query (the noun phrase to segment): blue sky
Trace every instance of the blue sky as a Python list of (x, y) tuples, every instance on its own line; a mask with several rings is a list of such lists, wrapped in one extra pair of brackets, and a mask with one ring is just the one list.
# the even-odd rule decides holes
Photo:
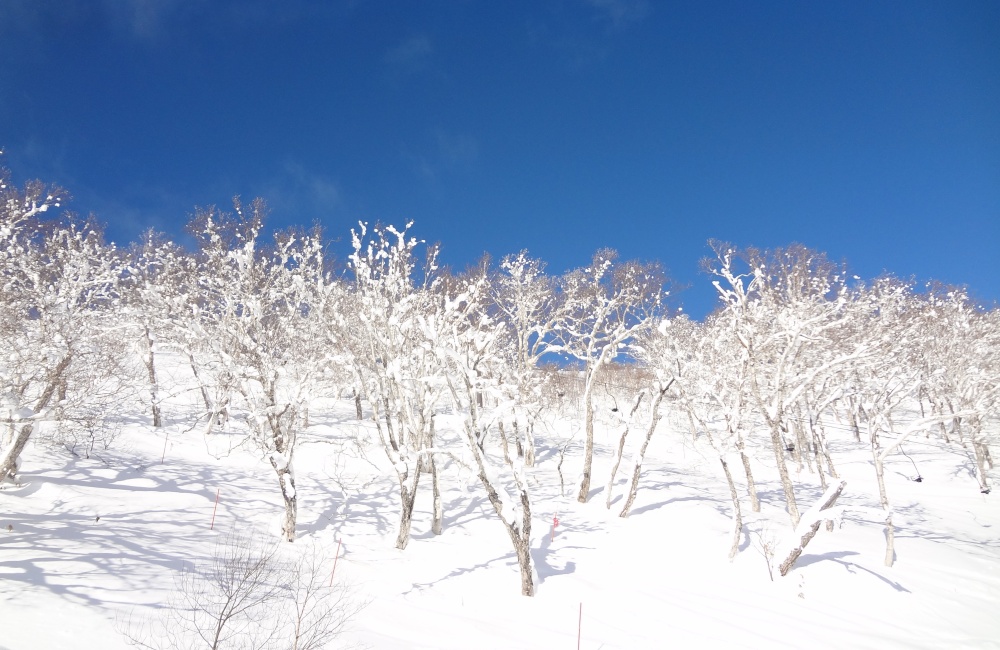
[(677, 298), (692, 315), (701, 316), (715, 304), (710, 281), (697, 270), (709, 237), (766, 248), (800, 242), (846, 261), (863, 278), (888, 272), (967, 285), (984, 301), (1000, 298), (1000, 8), (995, 1), (681, 2), (621, 0), (271, 2), (264, 0), (0, 0), (0, 148), (16, 179), (40, 178), (69, 188), (75, 211), (95, 214), (120, 244), (152, 226), (177, 237), (196, 205), (228, 207), (231, 195), (264, 196), (272, 207), (271, 227), (322, 222), (342, 258), (349, 229), (359, 221), (415, 222), (414, 235), (443, 243), (443, 260), (460, 269), (488, 251), (496, 257), (526, 248), (554, 273), (586, 264), (597, 247), (615, 247), (624, 258), (659, 259), (687, 289)]

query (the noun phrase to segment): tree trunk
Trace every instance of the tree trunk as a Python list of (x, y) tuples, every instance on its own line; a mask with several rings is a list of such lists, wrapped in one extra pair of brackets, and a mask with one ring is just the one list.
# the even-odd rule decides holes
[(804, 464), (809, 469), (810, 473), (813, 471), (808, 445), (805, 439), (802, 426), (800, 422), (793, 422), (791, 425), (794, 431), (795, 443), (795, 451), (794, 456), (796, 460), (798, 473), (801, 473)]
[(511, 536), (514, 545), (520, 571), (521, 587), (521, 595), (530, 597), (534, 596), (534, 587), (530, 551), (529, 538), (524, 537), (512, 534)]
[(282, 532), (287, 542), (294, 542), (296, 534), (297, 506), (297, 495), (294, 476), (288, 469), (278, 472), (279, 487), (280, 487), (285, 507), (285, 513), (282, 528)]
[(151, 398), (152, 424), (154, 428), (160, 428), (162, 425), (160, 404), (159, 403), (158, 386), (155, 368), (155, 357), (154, 342), (148, 327), (144, 327), (143, 329), (146, 346), (146, 356), (144, 360), (147, 371)]
[(833, 507), (846, 485), (846, 481), (842, 481), (835, 489), (831, 487), (827, 492), (823, 501), (817, 511), (810, 510), (814, 521), (810, 522), (809, 528), (802, 534), (797, 546), (793, 548), (787, 557), (779, 566), (779, 571), (781, 576), (785, 576), (800, 556), (806, 546), (817, 533), (823, 520), (821, 516), (822, 512)]
[(614, 461), (607, 485), (606, 492), (606, 508), (610, 510), (612, 497), (613, 488), (617, 472), (619, 468), (623, 453), (624, 448), (632, 419), (639, 407), (646, 391), (644, 389), (639, 392), (636, 400), (629, 413), (625, 421), (625, 427), (620, 438), (618, 446), (614, 457)]
[(614, 460), (606, 488), (606, 508), (610, 510), (611, 506), (613, 488), (617, 472), (619, 468), (627, 436), (629, 432), (629, 428), (627, 423), (621, 435), (617, 449), (615, 453)]
[(733, 517), (734, 529), (732, 545), (729, 554), (729, 559), (732, 561), (738, 553), (743, 524), (742, 520), (741, 509), (738, 496), (738, 492), (728, 465), (724, 457), (720, 456), (720, 460), (730, 489), (730, 494), (734, 509)]
[(420, 475), (419, 463), (411, 486), (406, 485), (406, 476), (400, 477), (400, 489), (401, 505), (399, 529), (395, 545), (397, 549), (404, 550), (409, 542), (412, 518)]
[(816, 440), (822, 452), (824, 458), (826, 462), (829, 474), (833, 478), (840, 478), (833, 463), (831, 454), (826, 440), (825, 429), (819, 417), (817, 417), (815, 424)]
[[(34, 421), (22, 426), (14, 439), (5, 451), (0, 461), (0, 482), (8, 477), (14, 478), (17, 472), (19, 458), (31, 436), (34, 429)], [(65, 384), (64, 375), (72, 359), (71, 354), (61, 359), (50, 375), (48, 384), (32, 410), (36, 415), (41, 413), (48, 405), (56, 391), (61, 385)]]
[(776, 423), (771, 423), (770, 427), (772, 444), (785, 497), (788, 511), (793, 527), (798, 526), (800, 519), (800, 515), (798, 510), (794, 492), (794, 487), (791, 481), (785, 460), (785, 449), (781, 434), (780, 426)]
[(438, 535), (442, 534), (443, 528), (443, 509), (441, 493), (439, 483), (439, 476), (434, 456), (431, 454), (429, 459), (432, 482), (433, 510), (432, 531), (434, 535)]
[(192, 370), (193, 376), (198, 383), (205, 407), (207, 413), (213, 413), (212, 403), (206, 386), (201, 380), (200, 376), (197, 369), (197, 365), (194, 357), (192, 353), (188, 352), (187, 357), (188, 355), (189, 364)]
[[(509, 442), (506, 434), (505, 425), (501, 419), (498, 423), (499, 440), (500, 438), (504, 461), (509, 465), (513, 462), (510, 455)], [(480, 444), (481, 451), (483, 448), (482, 444)]]
[(582, 477), (577, 497), (578, 502), (583, 503), (588, 502), (591, 482), (594, 440), (593, 386), (593, 380), (598, 369), (596, 366), (591, 372), (591, 376), (587, 380), (584, 393), (584, 414), (585, 420), (584, 425), (586, 438), (585, 443), (584, 460)]
[(890, 510), (887, 514), (885, 522), (886, 554), (885, 553), (884, 563), (888, 568), (893, 566), (895, 556), (894, 549), (894, 526), (892, 520), (892, 514)]
[(745, 452), (745, 445), (741, 434), (738, 434), (738, 438), (737, 447), (740, 453), (742, 463), (745, 473), (747, 481), (747, 489), (748, 495), (751, 501), (751, 508), (753, 512), (760, 513), (760, 501), (755, 482), (752, 472), (748, 455)]
[(362, 407), (361, 396), (360, 391), (354, 389), (354, 400), (356, 415), (356, 419), (361, 420), (363, 419), (363, 412)]
[(973, 440), (973, 446), (976, 468), (976, 476), (979, 484), (980, 490), (982, 494), (989, 494), (991, 490), (987, 478), (987, 462), (988, 452), (985, 443)]
[(33, 429), (33, 422), (22, 426), (11, 443), (5, 451), (2, 460), (0, 460), (0, 481), (9, 478), (14, 479), (16, 475), (19, 465), (18, 460), (31, 436)]
[(636, 498), (643, 460), (650, 441), (660, 418), (659, 407), (666, 392), (674, 381), (672, 379), (670, 384), (658, 391), (650, 406), (650, 418), (645, 438), (636, 458), (625, 504), (619, 516), (626, 519)]
[(861, 441), (860, 433), (860, 429), (858, 421), (854, 399), (852, 397), (848, 403), (848, 407), (849, 425), (854, 434), (856, 443)]
[(880, 504), (886, 512), (885, 529), (886, 545), (885, 565), (891, 567), (894, 561), (894, 530), (891, 511), (884, 479), (884, 467), (883, 460), (877, 449), (873, 447), (873, 451), (878, 488), (879, 488)]
[(533, 430), (533, 421), (529, 420), (525, 425), (524, 450), (524, 462), (527, 467), (534, 467), (536, 460), (536, 451)]

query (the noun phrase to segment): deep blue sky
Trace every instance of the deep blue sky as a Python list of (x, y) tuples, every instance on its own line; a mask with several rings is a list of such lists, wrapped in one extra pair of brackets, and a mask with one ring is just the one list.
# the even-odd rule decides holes
[(176, 236), (196, 205), (228, 206), (232, 194), (269, 199), (273, 226), (319, 222), (342, 243), (356, 221), (415, 222), (414, 235), (442, 243), (444, 261), (460, 269), (487, 251), (497, 257), (526, 247), (555, 273), (586, 264), (595, 249), (610, 245), (627, 258), (659, 259), (680, 282), (693, 286), (678, 297), (689, 312), (701, 316), (715, 303), (709, 279), (697, 271), (709, 237), (770, 248), (798, 241), (847, 262), (863, 278), (883, 272), (968, 285), (983, 300), (1000, 298), (1000, 1), (682, 2), (619, 0), (269, 2), (262, 0), (0, 0), (0, 146), (16, 179), (40, 178), (69, 188), (75, 211), (95, 213), (118, 243), (130, 241), (149, 226)]

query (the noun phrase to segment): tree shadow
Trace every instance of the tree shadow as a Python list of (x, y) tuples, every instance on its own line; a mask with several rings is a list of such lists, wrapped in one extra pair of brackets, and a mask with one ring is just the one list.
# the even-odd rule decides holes
[(859, 553), (854, 551), (840, 551), (820, 554), (816, 555), (810, 554), (804, 554), (796, 563), (796, 568), (801, 568), (813, 564), (826, 561), (831, 561), (842, 565), (850, 574), (866, 573), (876, 578), (882, 582), (888, 585), (898, 592), (907, 593), (912, 593), (911, 591), (900, 584), (858, 564), (842, 559), (851, 556), (859, 555)]
[[(551, 534), (542, 536), (541, 546), (529, 550), (535, 571), (538, 576), (539, 584), (544, 583), (546, 579), (552, 576), (570, 574), (575, 572), (576, 564), (571, 561), (566, 561), (561, 569), (549, 563), (548, 558), (553, 539)], [(569, 546), (564, 548), (572, 549), (581, 547)]]

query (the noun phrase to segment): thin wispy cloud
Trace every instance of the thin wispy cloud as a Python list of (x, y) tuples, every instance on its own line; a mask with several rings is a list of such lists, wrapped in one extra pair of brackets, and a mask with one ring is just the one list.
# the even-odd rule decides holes
[(633, 29), (651, 14), (651, 4), (646, 0), (577, 0), (577, 2), (561, 5), (547, 14), (537, 14), (526, 24), (529, 42), (547, 45), (566, 63), (575, 70), (585, 70), (595, 64), (606, 60), (625, 33)]
[(622, 28), (642, 20), (647, 16), (650, 10), (650, 6), (647, 0), (586, 0), (587, 3), (609, 19), (615, 28)]
[(401, 154), (402, 159), (408, 164), (414, 174), (433, 188), (440, 189), (439, 185), (450, 175), (467, 172), (473, 169), (480, 156), (479, 140), (470, 133), (438, 128), (429, 133), (429, 138), (419, 150), (405, 149)]
[(409, 72), (421, 70), (427, 67), (433, 49), (430, 39), (424, 35), (415, 35), (403, 41), (388, 51), (384, 57), (385, 62), (393, 68), (397, 70)]
[(272, 211), (283, 219), (291, 218), (295, 222), (306, 224), (313, 219), (332, 214), (342, 203), (342, 194), (339, 184), (333, 179), (311, 170), (297, 161), (285, 161), (282, 165), (280, 173), (276, 174), (263, 188), (262, 194), (266, 199)]
[(444, 163), (451, 167), (466, 167), (472, 165), (479, 156), (479, 144), (477, 139), (470, 134), (449, 132), (439, 128), (434, 132), (439, 156)]
[(145, 41), (158, 40), (165, 37), (169, 31), (169, 23), (174, 13), (181, 8), (181, 4), (176, 0), (104, 0), (103, 4), (105, 12), (112, 24), (136, 39)]

